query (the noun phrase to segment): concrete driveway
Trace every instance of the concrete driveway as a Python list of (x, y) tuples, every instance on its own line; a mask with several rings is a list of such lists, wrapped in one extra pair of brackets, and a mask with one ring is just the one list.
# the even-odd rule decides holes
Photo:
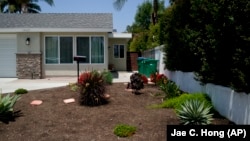
[[(26, 79), (8, 78), (0, 78), (0, 94), (7, 93), (11, 93), (15, 91), (15, 90), (19, 88), (23, 88), (29, 90), (33, 90), (51, 88), (65, 86), (66, 86), (70, 83), (74, 83), (77, 82), (77, 77), (47, 77), (49, 78), (39, 79)], [(130, 81), (130, 75), (134, 72), (120, 71), (118, 72), (112, 72), (114, 77), (113, 78), (113, 83), (119, 83), (123, 82), (126, 83)]]

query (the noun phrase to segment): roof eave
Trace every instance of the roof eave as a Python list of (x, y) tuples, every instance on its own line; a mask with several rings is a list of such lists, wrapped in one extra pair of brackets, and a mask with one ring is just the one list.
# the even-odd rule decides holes
[(111, 28), (0, 28), (0, 33), (8, 33), (25, 32), (112, 32), (113, 29)]

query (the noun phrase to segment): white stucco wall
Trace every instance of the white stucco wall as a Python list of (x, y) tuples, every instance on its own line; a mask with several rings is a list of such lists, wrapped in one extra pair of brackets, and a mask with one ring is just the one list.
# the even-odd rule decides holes
[[(40, 39), (40, 33), (29, 32), (26, 32), (22, 33), (17, 33), (17, 52), (20, 53), (41, 53), (40, 42), (41, 42)], [(30, 45), (26, 45), (26, 39), (29, 38), (30, 38)]]

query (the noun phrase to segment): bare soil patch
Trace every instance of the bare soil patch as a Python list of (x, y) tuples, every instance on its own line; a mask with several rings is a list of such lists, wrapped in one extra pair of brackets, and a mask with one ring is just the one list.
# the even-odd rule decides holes
[[(163, 97), (155, 95), (163, 92), (156, 86), (151, 84), (145, 85), (144, 89), (140, 90), (141, 94), (137, 95), (132, 94), (131, 91), (125, 91), (126, 84), (122, 83), (114, 83), (111, 85), (107, 86), (107, 92), (110, 96), (108, 104), (95, 107), (81, 106), (78, 102), (79, 94), (71, 90), (69, 86), (47, 89), (30, 91), (26, 94), (23, 94), (21, 98), (15, 105), (15, 110), (21, 110), (22, 116), (15, 119), (7, 124), (0, 121), (0, 138), (4, 141), (114, 141), (118, 140), (149, 141), (166, 141), (166, 132), (167, 128), (166, 125), (175, 124), (180, 124), (180, 123), (173, 109), (152, 109), (148, 108), (149, 105), (154, 104), (161, 103)], [(137, 130), (135, 134), (129, 137), (123, 138), (117, 137), (113, 132), (114, 127), (120, 123), (132, 125), (137, 127)], [(231, 124), (231, 122), (223, 118), (215, 118), (213, 124)], [(29, 103), (34, 100), (43, 100), (42, 104), (38, 106), (33, 106)], [(72, 103), (65, 104), (64, 99), (74, 98), (76, 101)]]

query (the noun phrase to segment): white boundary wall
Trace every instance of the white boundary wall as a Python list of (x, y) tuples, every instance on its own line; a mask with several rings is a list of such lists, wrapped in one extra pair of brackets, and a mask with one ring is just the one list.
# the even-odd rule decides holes
[(194, 79), (195, 75), (191, 72), (171, 71), (165, 70), (165, 74), (168, 78), (176, 83), (180, 88), (182, 90), (186, 92), (192, 93), (201, 92), (208, 94), (211, 99), (214, 106), (217, 111), (222, 115), (237, 124), (246, 124), (246, 125), (250, 124), (250, 94), (242, 93), (238, 93), (233, 90), (229, 88), (217, 85), (212, 84), (200, 85), (200, 83)]
[[(159, 63), (158, 68), (160, 73), (164, 73), (168, 78), (176, 83), (179, 87), (182, 90), (189, 93), (195, 93), (200, 92), (208, 94), (211, 99), (214, 106), (217, 111), (223, 116), (234, 122), (236, 124), (240, 124), (249, 125), (250, 123), (250, 94), (236, 92), (230, 88), (212, 84), (201, 85), (198, 81), (194, 80), (195, 76), (193, 72), (169, 71), (166, 69), (164, 69), (164, 65), (163, 60), (164, 55), (159, 46), (157, 49), (156, 47), (155, 55), (154, 54), (155, 59), (159, 60)], [(151, 53), (153, 53), (152, 51), (151, 49)], [(146, 57), (148, 56), (144, 56), (142, 57)]]

